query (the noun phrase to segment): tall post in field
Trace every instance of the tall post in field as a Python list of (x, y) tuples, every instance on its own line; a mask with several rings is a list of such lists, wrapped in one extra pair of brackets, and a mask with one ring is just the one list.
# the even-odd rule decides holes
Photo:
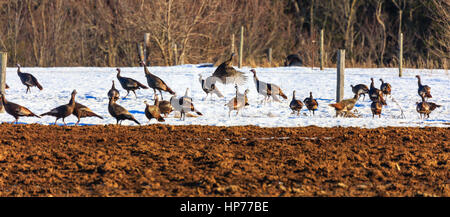
[(144, 60), (147, 66), (150, 66), (150, 56), (149, 58), (150, 54), (150, 33), (145, 33), (144, 36), (144, 41), (145, 51), (144, 56), (145, 54), (145, 60)]
[(230, 54), (235, 52), (235, 34), (232, 34), (231, 37), (231, 49), (230, 47), (231, 50)]
[(314, 69), (315, 59), (315, 52), (316, 46), (315, 48), (316, 42), (314, 30), (311, 34), (312, 42), (313, 49), (312, 50), (312, 69)]
[(400, 33), (399, 36), (399, 77), (402, 77), (402, 71), (403, 55), (403, 33)]
[(344, 93), (344, 80), (345, 60), (345, 49), (339, 49), (337, 55), (337, 84), (336, 97), (336, 101), (339, 102), (343, 99)]
[(320, 34), (320, 70), (323, 70), (324, 64), (324, 29), (321, 29)]
[(442, 64), (446, 74), (448, 75), (448, 72), (447, 59), (445, 56), (442, 61)]
[[(0, 58), (1, 63), (0, 70), (0, 92), (3, 94), (5, 94), (6, 73), (7, 59), (7, 52), (0, 52)], [(0, 101), (0, 113), (5, 113), (3, 105)]]
[(173, 65), (177, 65), (178, 63), (178, 57), (177, 44), (174, 44), (173, 46), (173, 50), (174, 58)]
[(144, 50), (142, 44), (138, 42), (137, 43), (137, 48), (138, 56), (140, 60), (145, 62)]
[(244, 28), (245, 27), (241, 26), (240, 44), (239, 55), (239, 62), (238, 67), (240, 68), (242, 67), (243, 53), (243, 49), (244, 33)]
[(271, 66), (272, 58), (272, 48), (269, 48), (268, 51), (268, 61), (270, 66)]
[(178, 64), (180, 65), (184, 65), (184, 53), (181, 53), (179, 59)]

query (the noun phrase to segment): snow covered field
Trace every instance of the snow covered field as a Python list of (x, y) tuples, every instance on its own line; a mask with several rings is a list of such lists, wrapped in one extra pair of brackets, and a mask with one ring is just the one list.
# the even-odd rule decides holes
[[(164, 124), (179, 125), (189, 125), (194, 124), (220, 126), (253, 125), (265, 127), (291, 127), (316, 125), (321, 127), (350, 126), (369, 128), (388, 126), (425, 126), (450, 127), (450, 78), (448, 72), (441, 70), (413, 69), (404, 69), (402, 78), (398, 78), (398, 68), (363, 69), (357, 68), (345, 68), (345, 99), (353, 97), (350, 85), (363, 83), (370, 87), (370, 77), (374, 78), (376, 88), (380, 87), (379, 77), (392, 85), (392, 95), (404, 111), (405, 118), (400, 117), (400, 107), (387, 97), (387, 106), (383, 107), (382, 118), (372, 118), (370, 107), (371, 103), (367, 94), (364, 101), (360, 98), (354, 109), (363, 116), (359, 118), (335, 118), (335, 110), (327, 105), (335, 102), (336, 90), (336, 68), (329, 68), (322, 71), (308, 67), (255, 68), (259, 80), (278, 84), (287, 96), (288, 100), (260, 104), (263, 97), (257, 93), (252, 74), (248, 66), (238, 70), (245, 72), (248, 77), (246, 84), (238, 88), (242, 94), (247, 87), (249, 91), (249, 105), (236, 116), (234, 111), (228, 117), (228, 107), (224, 106), (235, 94), (234, 85), (216, 84), (226, 98), (219, 99), (214, 95), (212, 99), (203, 100), (206, 95), (201, 88), (197, 75), (201, 73), (204, 79), (214, 73), (215, 67), (198, 67), (201, 65), (184, 65), (169, 67), (149, 67), (150, 71), (162, 79), (180, 96), (184, 95), (186, 88), (190, 88), (190, 95), (194, 100), (195, 107), (205, 115), (196, 118), (188, 117), (183, 121), (171, 114)], [(76, 101), (87, 106), (106, 119), (90, 118), (83, 118), (79, 124), (116, 124), (115, 120), (108, 112), (108, 100), (107, 93), (114, 79), (121, 96), (117, 103), (129, 110), (142, 124), (149, 124), (144, 112), (145, 106), (144, 99), (153, 104), (153, 89), (136, 90), (138, 98), (132, 93), (125, 99), (126, 92), (117, 80), (115, 68), (82, 67), (52, 68), (32, 68), (22, 67), (21, 71), (33, 74), (44, 88), (41, 92), (34, 86), (31, 94), (25, 94), (26, 88), (21, 82), (16, 72), (18, 68), (7, 68), (6, 82), (11, 87), (5, 91), (7, 100), (24, 106), (39, 115), (60, 105), (68, 103), (73, 89), (77, 89)], [(443, 105), (431, 113), (429, 120), (421, 120), (416, 110), (416, 102), (420, 101), (417, 91), (417, 74), (421, 75), (423, 84), (430, 85), (433, 98), (428, 101)], [(319, 109), (312, 117), (304, 105), (300, 116), (292, 115), (289, 106), (293, 90), (296, 90), (296, 98), (303, 101), (311, 90), (319, 105)], [(134, 78), (147, 86), (143, 67), (122, 68), (121, 76)], [(40, 118), (20, 117), (19, 123), (53, 124), (55, 118), (50, 116)], [(11, 122), (15, 118), (5, 113), (0, 113), (0, 122)], [(68, 125), (73, 125), (77, 120), (73, 115), (65, 119)], [(172, 95), (163, 92), (164, 100), (169, 100)], [(137, 125), (133, 122), (124, 121), (122, 125)], [(57, 124), (63, 124), (60, 119)], [(157, 123), (154, 119), (150, 123)]]

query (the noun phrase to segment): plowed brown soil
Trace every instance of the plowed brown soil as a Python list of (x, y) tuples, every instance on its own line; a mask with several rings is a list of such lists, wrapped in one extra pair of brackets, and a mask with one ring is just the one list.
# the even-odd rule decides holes
[(114, 126), (88, 126), (74, 127), (0, 124), (0, 196), (445, 196), (450, 197), (449, 128), (379, 128), (375, 129), (306, 127), (300, 128), (262, 128), (250, 126), (242, 127), (179, 126), (157, 125), (138, 127)]

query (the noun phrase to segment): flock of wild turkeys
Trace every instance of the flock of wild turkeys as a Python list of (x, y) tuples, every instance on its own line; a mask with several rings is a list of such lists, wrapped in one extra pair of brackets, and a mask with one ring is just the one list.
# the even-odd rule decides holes
[[(187, 112), (195, 112), (198, 116), (203, 114), (194, 107), (192, 98), (188, 96), (189, 88), (186, 89), (185, 95), (181, 97), (177, 97), (175, 92), (161, 79), (150, 72), (143, 61), (139, 62), (144, 68), (145, 75), (147, 79), (147, 86), (131, 78), (121, 76), (121, 70), (117, 67), (117, 78), (120, 84), (127, 92), (126, 98), (131, 91), (136, 95), (135, 90), (152, 88), (154, 92), (154, 105), (144, 102), (146, 106), (144, 113), (149, 120), (155, 119), (161, 123), (173, 111), (177, 111), (181, 114), (180, 119), (184, 119)], [(238, 86), (246, 82), (247, 78), (243, 73), (233, 68), (232, 63), (234, 53), (230, 58), (218, 66), (212, 75), (204, 80), (199, 74), (199, 81), (207, 97), (214, 94), (220, 98), (224, 97), (215, 84), (219, 82), (223, 84), (235, 84), (236, 91), (235, 96), (226, 105), (229, 109), (229, 117), (234, 110), (238, 114), (241, 109), (249, 105), (247, 95), (249, 91), (248, 89), (243, 93), (239, 93)], [(0, 101), (3, 105), (7, 113), (15, 118), (16, 124), (20, 116), (39, 117), (47, 115), (56, 117), (55, 124), (60, 118), (66, 126), (65, 118), (73, 114), (78, 120), (76, 125), (78, 125), (81, 118), (88, 117), (104, 118), (96, 114), (89, 108), (75, 101), (76, 89), (71, 93), (71, 98), (68, 104), (62, 105), (40, 115), (37, 115), (25, 107), (8, 101), (4, 95), (0, 92)], [(361, 95), (365, 98), (365, 94), (368, 94), (371, 101), (372, 101), (371, 108), (373, 116), (377, 115), (381, 118), (382, 107), (386, 105), (385, 97), (391, 95), (391, 85), (380, 79), (381, 83), (380, 89), (375, 87), (373, 78), (371, 78), (370, 89), (365, 84), (351, 85), (352, 91), (355, 95), (350, 99), (345, 99), (339, 102), (328, 105), (336, 109), (336, 117), (341, 116), (348, 117), (353, 115), (352, 110)], [(130, 120), (140, 125), (140, 123), (127, 109), (116, 103), (120, 95), (119, 91), (115, 88), (115, 84), (113, 79), (111, 88), (107, 94), (109, 99), (108, 110), (111, 116), (115, 118), (118, 125), (124, 120)], [(251, 69), (257, 92), (264, 96), (262, 103), (269, 101), (271, 97), (274, 101), (280, 102), (279, 96), (287, 100), (287, 97), (278, 85), (261, 81), (258, 78), (255, 70)], [(426, 101), (431, 98), (430, 87), (426, 85), (422, 85), (420, 76), (417, 74), (418, 84), (418, 93), (423, 101), (417, 103), (416, 109), (421, 118), (428, 118), (431, 112), (440, 106), (435, 103)], [(289, 106), (293, 113), (299, 114), (304, 105), (314, 115), (319, 105), (316, 99), (313, 98), (312, 92), (302, 101), (296, 99), (294, 89), (292, 99)], [(36, 87), (42, 90), (43, 88), (35, 77), (28, 73), (21, 72), (19, 63), (17, 73), (21, 81), (27, 88), (26, 93), (31, 92), (30, 87)], [(162, 91), (167, 92), (173, 95), (169, 101), (163, 99)], [(162, 100), (160, 101), (156, 91), (158, 90)], [(5, 88), (10, 88), (7, 84)]]
[[(352, 115), (352, 113), (349, 113), (352, 109), (361, 95), (365, 98), (365, 94), (368, 94), (372, 102), (371, 105), (371, 109), (373, 117), (377, 115), (381, 118), (382, 107), (387, 105), (385, 98), (386, 97), (391, 95), (391, 86), (389, 83), (385, 83), (381, 78), (380, 80), (381, 82), (380, 89), (376, 88), (374, 84), (374, 80), (375, 79), (371, 78), (370, 90), (365, 84), (359, 84), (355, 86), (351, 85), (353, 94), (355, 94), (353, 98), (349, 99), (346, 99), (334, 104), (330, 104), (330, 106), (335, 108), (336, 112), (336, 116), (343, 115)], [(422, 102), (416, 102), (416, 110), (420, 115), (421, 118), (426, 117), (428, 118), (430, 113), (437, 108), (442, 106), (432, 102), (428, 102), (425, 100), (432, 97), (430, 92), (431, 88), (426, 85), (422, 85), (420, 76), (417, 74), (418, 84), (418, 95), (422, 98)]]

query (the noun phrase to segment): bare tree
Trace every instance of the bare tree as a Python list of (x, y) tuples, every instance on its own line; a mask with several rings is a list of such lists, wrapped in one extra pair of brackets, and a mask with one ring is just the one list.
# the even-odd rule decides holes
[(406, 6), (407, 2), (406, 0), (392, 0), (393, 4), (398, 8), (399, 16), (398, 14), (399, 24), (398, 30), (398, 34), (399, 36), (402, 31), (402, 22), (403, 12)]
[(150, 33), (148, 60), (154, 65), (171, 65), (179, 63), (183, 60), (187, 63), (214, 62), (229, 55), (231, 34), (238, 34), (241, 26), (245, 26), (244, 64), (256, 65), (265, 64), (267, 49), (272, 48), (273, 61), (275, 65), (282, 64), (285, 57), (291, 53), (299, 53), (305, 63), (311, 63), (316, 48), (313, 42), (316, 26), (325, 29), (325, 48), (332, 62), (335, 58), (335, 48), (345, 47), (349, 58), (348, 65), (358, 65), (389, 64), (396, 58), (398, 33), (404, 32), (404, 48), (405, 64), (409, 67), (421, 66), (422, 63), (441, 63), (428, 66), (435, 67), (444, 65), (449, 56), (449, 2), (444, 0), (415, 1), (399, 0), (371, 0), (367, 1), (353, 0), (317, 1), (286, 0), (280, 1), (240, 0), (100, 0), (96, 1), (84, 0), (2, 0), (0, 4), (0, 49), (10, 52), (9, 64), (19, 62), (25, 65), (52, 66), (122, 66), (137, 65), (138, 55), (136, 51), (136, 43), (141, 43), (145, 33)]
[(434, 0), (429, 4), (423, 4), (433, 13), (430, 13), (430, 17), (435, 22), (431, 25), (434, 25), (434, 32), (427, 37), (423, 39), (429, 49), (430, 53), (435, 56), (440, 60), (442, 65), (446, 65), (447, 62), (450, 58), (450, 4), (448, 1), (438, 0)]
[[(32, 44), (34, 57), (36, 62), (38, 66), (44, 66), (44, 62), (45, 44), (47, 37), (47, 29), (45, 16), (45, 12), (46, 0), (43, 0), (39, 6), (40, 13), (40, 17), (38, 18), (41, 22), (41, 26), (37, 26), (39, 25), (37, 21), (36, 20), (34, 13), (35, 11), (31, 8), (36, 6), (34, 5), (35, 1), (27, 0), (27, 7), (32, 27), (33, 40)], [(41, 30), (43, 34), (40, 34), (39, 30)]]
[(379, 65), (383, 66), (383, 61), (386, 44), (386, 27), (384, 22), (382, 18), (382, 6), (383, 2), (380, 0), (377, 1), (376, 15), (376, 19), (377, 21), (380, 25), (382, 29), (382, 42), (380, 50), (379, 61)]

